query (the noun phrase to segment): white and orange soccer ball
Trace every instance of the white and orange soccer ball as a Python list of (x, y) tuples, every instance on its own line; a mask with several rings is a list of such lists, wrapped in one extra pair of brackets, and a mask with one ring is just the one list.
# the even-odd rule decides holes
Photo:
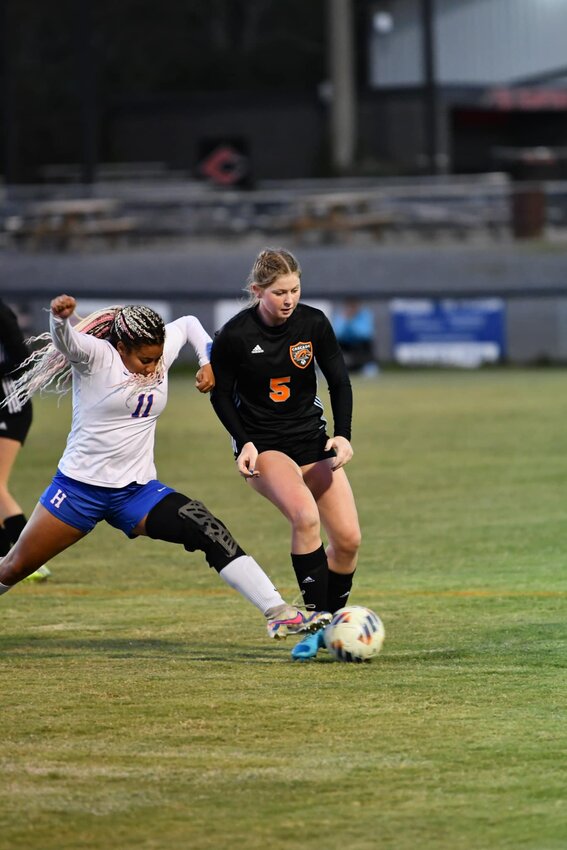
[(368, 660), (380, 652), (385, 638), (385, 631), (382, 621), (376, 613), (367, 607), (350, 605), (336, 611), (330, 623), (325, 630), (324, 637), (327, 650), (337, 661), (356, 663)]

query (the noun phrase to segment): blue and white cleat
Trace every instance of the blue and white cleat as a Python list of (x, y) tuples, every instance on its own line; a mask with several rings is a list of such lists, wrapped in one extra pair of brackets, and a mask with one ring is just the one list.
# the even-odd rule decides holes
[(275, 617), (268, 620), (267, 627), (268, 635), (277, 640), (284, 639), (289, 635), (311, 633), (320, 630), (325, 626), (329, 624), (332, 616), (329, 612), (305, 612), (293, 606), (287, 606), (284, 610), (279, 612)]
[(303, 661), (315, 658), (319, 650), (325, 647), (325, 639), (324, 641), (325, 628), (322, 628), (317, 631), (309, 635), (295, 645), (291, 652), (292, 660), (298, 661)]

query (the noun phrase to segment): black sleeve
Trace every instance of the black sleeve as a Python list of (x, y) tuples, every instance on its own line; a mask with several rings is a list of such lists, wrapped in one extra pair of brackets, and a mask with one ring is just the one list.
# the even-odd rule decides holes
[(210, 395), (210, 399), (216, 414), (229, 433), (239, 445), (244, 445), (249, 439), (237, 410), (234, 399), (236, 379), (236, 359), (232, 351), (228, 332), (221, 329), (214, 337), (211, 353), (211, 364), (215, 377), (215, 386)]
[(334, 423), (334, 436), (342, 436), (350, 441), (351, 436), (353, 401), (352, 387), (342, 352), (340, 348), (330, 322), (325, 318), (320, 339), (318, 343), (316, 357), (318, 365), (327, 381), (330, 397)]
[(0, 362), (0, 375), (3, 376), (13, 372), (19, 364), (23, 362), (28, 356), (29, 352), (25, 344), (24, 339), (15, 314), (4, 302), (0, 300), (0, 343), (2, 346), (4, 355)]

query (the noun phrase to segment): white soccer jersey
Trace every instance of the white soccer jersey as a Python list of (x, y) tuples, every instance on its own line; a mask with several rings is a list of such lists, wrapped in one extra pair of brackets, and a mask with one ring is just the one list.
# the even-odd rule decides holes
[(154, 462), (154, 444), (157, 419), (166, 405), (168, 389), (168, 370), (187, 341), (194, 347), (200, 366), (208, 364), (211, 339), (198, 320), (192, 316), (184, 316), (166, 325), (163, 359), (165, 376), (159, 384), (137, 388), (132, 383), (132, 374), (125, 367), (117, 350), (108, 342), (74, 330), (69, 320), (50, 316), (50, 328), (54, 346), (70, 360), (73, 374), (73, 404), (72, 427), (58, 468), (67, 476), (92, 485), (119, 488), (134, 482), (144, 484), (157, 477)]

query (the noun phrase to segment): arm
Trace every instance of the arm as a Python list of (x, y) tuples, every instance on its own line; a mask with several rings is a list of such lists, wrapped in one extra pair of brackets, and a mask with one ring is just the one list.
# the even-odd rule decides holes
[(222, 331), (216, 335), (211, 352), (211, 364), (215, 374), (216, 384), (211, 396), (211, 402), (218, 417), (231, 436), (240, 446), (249, 441), (249, 437), (243, 426), (234, 401), (234, 395), (237, 378), (237, 363), (230, 344), (227, 334)]
[(77, 302), (72, 296), (60, 295), (51, 301), (50, 324), (50, 331), (54, 347), (70, 361), (75, 366), (92, 364), (101, 357), (101, 364), (107, 351), (107, 344), (89, 334), (78, 332), (73, 329), (69, 320), (73, 313)]
[(208, 392), (215, 386), (215, 378), (210, 362), (210, 355), (212, 339), (195, 316), (183, 316), (166, 326), (166, 339), (172, 340), (170, 349), (167, 356), (168, 366), (176, 358), (183, 344), (189, 342), (194, 349), (200, 367), (196, 374), (195, 386), (202, 393)]
[(239, 472), (246, 478), (259, 475), (255, 470), (258, 452), (246, 432), (234, 401), (234, 395), (237, 378), (237, 360), (231, 348), (227, 334), (221, 331), (215, 338), (211, 354), (211, 360), (216, 379), (215, 387), (211, 395), (211, 402), (216, 414), (235, 442), (242, 447), (237, 462)]
[(171, 364), (184, 344), (190, 343), (194, 350), (200, 367), (210, 363), (210, 351), (212, 343), (212, 339), (195, 316), (183, 316), (166, 325), (166, 338), (169, 344), (168, 356)]
[(352, 458), (353, 450), (350, 442), (353, 404), (352, 387), (343, 356), (330, 323), (326, 321), (317, 350), (317, 362), (327, 381), (329, 390), (334, 423), (334, 436), (327, 442), (326, 449), (334, 448), (337, 454), (334, 466), (335, 470), (344, 465)]

